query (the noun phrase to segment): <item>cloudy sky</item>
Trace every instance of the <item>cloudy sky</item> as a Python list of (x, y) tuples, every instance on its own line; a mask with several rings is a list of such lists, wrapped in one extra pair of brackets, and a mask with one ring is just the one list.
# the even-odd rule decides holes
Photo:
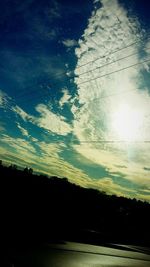
[(150, 64), (150, 21), (149, 12), (150, 4), (145, 0), (88, 0), (84, 1), (54, 0), (3, 0), (1, 5), (0, 14), (1, 18), (0, 25), (0, 157), (4, 162), (16, 164), (21, 167), (29, 166), (38, 172), (61, 177), (66, 177), (71, 181), (86, 187), (91, 187), (103, 190), (110, 194), (115, 194), (150, 201)]

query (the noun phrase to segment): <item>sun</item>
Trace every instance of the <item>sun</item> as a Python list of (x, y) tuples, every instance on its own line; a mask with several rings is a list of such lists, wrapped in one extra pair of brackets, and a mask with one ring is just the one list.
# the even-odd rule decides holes
[(135, 109), (126, 104), (123, 104), (119, 106), (119, 107), (112, 115), (112, 129), (115, 135), (119, 140), (128, 141), (135, 141), (139, 140), (142, 126), (142, 115), (140, 111), (140, 110)]

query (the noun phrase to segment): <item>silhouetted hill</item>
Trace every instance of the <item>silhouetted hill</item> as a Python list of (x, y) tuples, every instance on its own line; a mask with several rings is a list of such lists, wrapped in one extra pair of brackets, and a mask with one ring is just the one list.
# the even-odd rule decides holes
[(49, 242), (55, 239), (69, 239), (79, 241), (92, 243), (115, 242), (146, 245), (150, 245), (150, 232), (149, 228), (150, 224), (150, 204), (145, 202), (139, 201), (135, 199), (131, 200), (123, 197), (111, 196), (97, 190), (91, 189), (86, 189), (71, 183), (65, 178), (63, 179), (55, 177), (47, 177), (43, 175), (36, 175), (32, 173), (32, 169), (26, 168), (24, 171), (18, 170), (16, 166), (5, 167), (0, 164), (0, 175), (1, 179), (0, 184), (2, 209), (1, 210), (1, 232), (3, 236), (2, 242), (13, 244), (23, 242)]

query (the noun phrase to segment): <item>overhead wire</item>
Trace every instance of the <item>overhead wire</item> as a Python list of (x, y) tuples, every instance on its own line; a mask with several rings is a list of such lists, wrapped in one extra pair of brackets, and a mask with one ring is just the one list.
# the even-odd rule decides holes
[(98, 76), (94, 78), (92, 78), (86, 81), (80, 82), (77, 84), (79, 85), (83, 84), (96, 80), (104, 77), (110, 75), (114, 74), (127, 69), (131, 68), (135, 66), (137, 66), (144, 63), (149, 62), (150, 62), (150, 58), (147, 59), (141, 62), (136, 63), (120, 69), (113, 71), (109, 73), (103, 74), (105, 75)]
[[(99, 69), (109, 65), (110, 64), (112, 64), (125, 58), (121, 58), (116, 60), (115, 61), (109, 62), (105, 64), (104, 64), (101, 66), (94, 68), (96, 69), (92, 69), (89, 71), (88, 69), (88, 72), (81, 73), (80, 75), (86, 74), (87, 73), (91, 71), (93, 71), (99, 68)], [(126, 49), (126, 48), (130, 47), (135, 44), (139, 42), (137, 41), (138, 42), (133, 42), (133, 43), (129, 45), (115, 51), (110, 54), (110, 56), (114, 53), (116, 53), (122, 50), (122, 49)], [(57, 76), (57, 74), (53, 75), (53, 79), (58, 78), (56, 77), (60, 78), (62, 77), (67, 74), (65, 73), (67, 72), (63, 72), (62, 74), (58, 74)], [(99, 57), (89, 62), (96, 62), (96, 61), (104, 58), (109, 55), (106, 55), (102, 57)], [(72, 75), (72, 76), (67, 75), (67, 78), (72, 79), (77, 77), (76, 75)], [(59, 84), (58, 83), (58, 82), (54, 82), (53, 85)], [(77, 66), (76, 69), (79, 69), (79, 66)], [(132, 54), (128, 56), (127, 57), (134, 55)], [(85, 63), (85, 65), (84, 66), (88, 64), (89, 63)], [(23, 95), (27, 93), (25, 92), (24, 92)], [(33, 91), (37, 91), (35, 90), (37, 89), (33, 90)], [(22, 95), (23, 94), (19, 95), (22, 96)], [(63, 76), (61, 75), (63, 74)], [(49, 83), (51, 83), (50, 81)], [(138, 52), (137, 53), (138, 55)]]
[[(130, 68), (150, 61), (150, 59), (146, 59), (146, 60), (128, 66), (106, 74), (88, 80), (80, 83), (77, 85), (90, 82), (101, 78), (118, 72), (125, 70)], [(117, 140), (97, 140), (93, 141), (81, 140), (72, 140), (71, 143), (74, 142), (87, 143), (122, 143), (131, 143), (131, 141)], [(91, 70), (80, 74), (79, 77), (84, 74), (89, 73), (93, 71), (117, 62), (123, 60), (139, 53), (136, 52), (126, 56), (118, 59), (114, 61), (110, 62)], [(99, 99), (109, 97), (120, 94), (129, 92), (134, 90), (130, 90), (126, 91), (109, 95), (104, 96), (97, 99)], [(137, 43), (138, 42), (135, 42), (127, 46), (117, 50), (111, 53), (112, 54), (122, 50), (131, 46)], [(102, 59), (102, 57), (91, 61), (81, 66), (77, 67), (77, 69), (88, 64), (92, 62), (94, 62), (100, 59)], [(149, 140), (146, 140), (142, 141), (135, 141), (132, 143), (150, 143), (150, 141)], [(43, 94), (46, 95), (48, 95), (48, 93)], [(61, 143), (65, 141), (60, 141)], [(62, 74), (66, 74), (65, 72)], [(148, 48), (147, 50), (149, 50)], [(71, 78), (73, 78), (72, 76)], [(57, 142), (59, 142), (58, 140)], [(59, 76), (60, 78), (60, 75)]]
[[(105, 75), (98, 76), (95, 78), (90, 79), (87, 81), (83, 81), (85, 82), (78, 83), (78, 85), (81, 84), (89, 83), (89, 82), (100, 79), (106, 76), (114, 74), (122, 71), (133, 67), (144, 63), (146, 62), (150, 62), (150, 58), (145, 60), (144, 61), (133, 64), (123, 68), (117, 70), (109, 73), (103, 74)], [(133, 91), (133, 89), (129, 90), (128, 90), (112, 94), (103, 96), (98, 98), (95, 98), (95, 100), (97, 99), (99, 100), (103, 98), (112, 97), (118, 95), (127, 93)], [(38, 96), (35, 96), (33, 100), (33, 97), (31, 97), (31, 101), (35, 101), (36, 98), (37, 100), (40, 96), (40, 98), (44, 96), (49, 96), (49, 94), (50, 93), (46, 92), (41, 96), (42, 95)], [(21, 100), (21, 102), (22, 104), (28, 101), (30, 101), (30, 99), (26, 99), (28, 100), (22, 102)]]
[[(92, 140), (94, 141), (88, 140), (80, 140), (76, 139), (78, 140), (71, 140), (70, 144), (71, 143), (73, 142), (86, 143), (132, 143), (150, 143), (150, 140), (137, 141), (133, 141), (115, 140)], [(144, 63), (146, 62), (150, 62), (150, 58), (141, 62), (136, 63), (128, 66), (100, 76), (78, 83), (78, 85), (79, 85), (93, 81), (104, 77), (130, 68)], [(139, 41), (139, 40), (137, 41), (132, 43), (126, 46), (119, 49), (115, 50), (109, 54), (104, 56), (98, 57), (95, 59), (85, 63), (76, 67), (76, 69), (78, 69), (87, 65), (91, 63), (93, 63), (108, 56), (123, 50), (128, 48), (138, 43)], [(137, 54), (139, 53), (137, 52), (131, 54), (113, 61), (111, 62), (109, 62), (103, 65), (87, 71), (80, 74), (79, 77), (87, 73), (89, 73), (102, 68), (109, 65), (125, 59)], [(100, 99), (114, 96), (119, 94), (126, 93), (133, 91), (134, 90), (130, 90), (122, 92), (121, 92), (108, 95), (97, 98), (97, 99), (101, 100)], [(53, 76), (54, 78), (58, 77), (62, 77), (62, 75), (66, 75), (66, 72), (62, 72)], [(39, 96), (40, 98), (45, 95), (49, 95), (49, 92), (45, 92), (44, 95), (40, 96), (42, 95)], [(74, 76), (70, 78), (76, 78), (76, 75), (74, 75)], [(61, 142), (59, 143), (64, 143), (66, 141), (60, 141)], [(54, 140), (51, 142), (59, 142), (59, 141), (54, 141)], [(98, 46), (94, 40), (93, 42)], [(149, 50), (150, 48), (146, 49)], [(30, 99), (26, 100), (29, 101), (29, 100)], [(33, 90), (36, 91), (38, 90)]]
[[(116, 60), (112, 62), (107, 63), (101, 66), (97, 67), (94, 69), (87, 72), (85, 72), (81, 74), (80, 75), (80, 76), (91, 71), (93, 71), (99, 68), (99, 69), (104, 67), (105, 66), (109, 66), (107, 65), (112, 64), (125, 58), (124, 56), (124, 58)], [(138, 39), (137, 41), (130, 44), (119, 49), (113, 51), (110, 53), (111, 56), (114, 53), (116, 53), (122, 50), (132, 46), (133, 45), (138, 43), (139, 41)], [(76, 69), (81, 68), (81, 67), (101, 59), (107, 57), (109, 54), (108, 55), (106, 55), (102, 57), (102, 56), (95, 59), (89, 62), (87, 62), (84, 64), (76, 67)], [(66, 75), (66, 72), (61, 72), (63, 73), (56, 74), (52, 77), (55, 78), (60, 77), (60, 78), (65, 75)], [(108, 13), (110, 14), (106, 16), (108, 16), (112, 15), (116, 17), (119, 22), (120, 28), (121, 26), (121, 22), (117, 15), (111, 12), (112, 13)], [(17, 100), (18, 99), (23, 96), (23, 97), (29, 94), (30, 93), (31, 96), (31, 90), (29, 93), (24, 92), (23, 94), (17, 96)], [(75, 74), (74, 76), (66, 76), (69, 78), (76, 78)], [(55, 82), (51, 88), (51, 90), (53, 86), (59, 83), (57, 82)], [(36, 89), (34, 90), (32, 90), (32, 92), (36, 92), (38, 90)], [(94, 43), (98, 46), (96, 42), (91, 39)], [(74, 86), (68, 85), (72, 87)], [(127, 56), (128, 57), (131, 55)]]
[[(138, 55), (139, 53), (140, 52), (135, 52), (133, 53), (123, 57), (107, 63), (102, 65), (103, 66), (99, 66), (95, 68), (84, 72), (78, 75), (78, 77), (79, 77), (86, 74), (94, 71), (98, 69), (100, 69), (104, 67), (120, 61), (131, 57), (132, 56)], [(150, 50), (150, 48), (145, 49), (148, 50)]]
[[(139, 39), (129, 44), (124, 46), (124, 47), (119, 48), (121, 49), (117, 49), (111, 52), (111, 55), (118, 52), (123, 50), (129, 47), (131, 47), (131, 46), (136, 44), (140, 42), (138, 41), (142, 41), (140, 40), (142, 39), (138, 38)], [(82, 64), (76, 67), (76, 69), (78, 69), (89, 64), (93, 62), (97, 62), (96, 61), (109, 55), (108, 53), (107, 55), (105, 55), (100, 57), (96, 57), (96, 58), (92, 60)], [(112, 11), (108, 14), (106, 15), (108, 16), (112, 15), (116, 17), (116, 18), (119, 23), (116, 24), (121, 26), (120, 27), (124, 32), (124, 30), (121, 25), (121, 21), (119, 17), (120, 14), (114, 14)]]
[[(96, 59), (87, 62), (83, 64), (76, 67), (76, 69), (78, 69), (89, 64), (97, 61), (101, 59), (107, 57), (105, 56), (109, 56), (109, 54), (107, 54), (107, 55), (95, 58)], [(140, 40), (138, 40), (134, 42), (130, 44), (129, 44), (126, 46), (119, 49), (115, 50), (110, 53), (110, 55), (114, 55), (113, 54), (123, 50), (132, 46), (140, 42), (138, 41)]]
[[(92, 72), (95, 70), (100, 69), (106, 66), (108, 66), (112, 64), (116, 63), (127, 58), (129, 58), (133, 56), (138, 54), (138, 52), (134, 52), (136, 53), (133, 53), (124, 57), (120, 58), (115, 60), (102, 65), (95, 68), (96, 69), (89, 70), (85, 72), (80, 74), (78, 77), (82, 76), (84, 74)], [(104, 77), (111, 74), (115, 73), (116, 71), (112, 71), (114, 72), (109, 73), (99, 76), (98, 76), (95, 78), (91, 79), (81, 82), (78, 83), (78, 85), (89, 82), (94, 79), (101, 79), (99, 78)], [(18, 99), (23, 97), (29, 94), (30, 92), (30, 96), (32, 92), (37, 92), (37, 91), (37, 89), (35, 89), (26, 94), (25, 93), (22, 95), (17, 96), (16, 98)], [(117, 71), (118, 72), (124, 69), (126, 69), (126, 67), (125, 68), (118, 70)], [(136, 64), (141, 64), (145, 62), (140, 62)], [(47, 92), (46, 95), (50, 93), (51, 92)], [(145, 49), (148, 50), (150, 50), (150, 48)], [(58, 83), (54, 83), (55, 86)], [(73, 77), (76, 78), (77, 78), (77, 76)], [(133, 65), (131, 67), (135, 65), (133, 63)], [(53, 87), (49, 88), (49, 89), (53, 89), (51, 88)], [(127, 67), (128, 69), (130, 66)], [(42, 92), (40, 91), (38, 91), (38, 92)], [(72, 85), (71, 87), (73, 87)], [(45, 96), (45, 93), (44, 94)]]
[[(138, 43), (141, 40), (138, 40), (130, 44), (119, 49), (113, 51), (109, 54), (99, 57), (98, 57), (95, 59), (89, 62), (86, 62), (86, 63), (76, 67), (76, 70), (82, 67), (83, 66), (84, 66), (93, 62), (97, 62), (96, 61), (104, 58), (110, 55), (114, 55), (113, 54), (118, 52), (122, 50), (130, 47)], [(67, 76), (67, 78), (71, 78), (71, 79), (76, 77), (76, 75), (74, 75), (70, 76), (66, 74), (66, 71), (53, 75), (53, 79), (58, 78), (56, 77), (61, 78)], [(94, 71), (94, 70), (99, 68), (99, 69), (103, 67), (116, 62), (122, 59), (119, 59), (112, 62), (109, 62), (99, 67), (94, 68), (96, 69), (94, 69), (90, 71)], [(111, 15), (112, 14), (116, 17), (119, 22), (119, 23), (121, 27), (121, 23), (116, 14), (113, 14), (111, 11)], [(96, 42), (91, 39), (91, 41), (98, 46)], [(87, 72), (82, 73), (79, 75), (82, 75), (86, 73), (91, 72), (89, 71)], [(52, 84), (55, 85), (59, 82), (55, 82), (55, 83)], [(23, 95), (26, 94), (24, 91)], [(74, 71), (70, 71), (71, 73)], [(37, 90), (33, 90), (31, 91), (35, 91)], [(19, 96), (23, 96), (21, 95), (23, 94), (19, 95)]]
[[(60, 140), (53, 140), (53, 142), (58, 143), (66, 143), (66, 142), (70, 144), (72, 143), (76, 143), (76, 145), (84, 144), (85, 142), (85, 144), (88, 143), (86, 144), (91, 143), (109, 143), (107, 144), (111, 143), (110, 144), (116, 143), (120, 144), (118, 143), (123, 143), (127, 144), (128, 142), (128, 144), (132, 143), (133, 145), (133, 143), (138, 144), (150, 144), (150, 140), (133, 141), (127, 140), (81, 140), (78, 139), (74, 140), (68, 141), (62, 140), (64, 141)], [(80, 144), (77, 144), (78, 143)]]

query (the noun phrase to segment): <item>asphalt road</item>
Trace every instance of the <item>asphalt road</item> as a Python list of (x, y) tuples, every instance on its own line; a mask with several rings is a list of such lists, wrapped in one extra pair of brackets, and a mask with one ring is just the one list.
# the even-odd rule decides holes
[(6, 266), (17, 267), (79, 267), (133, 267), (150, 267), (150, 257), (149, 250), (145, 248), (136, 247), (128, 246), (122, 246), (114, 248), (103, 246), (96, 246), (77, 243), (65, 242), (60, 244), (51, 244), (30, 249), (26, 248), (20, 249), (19, 252), (14, 250), (10, 256), (9, 254), (9, 259), (5, 259), (7, 263)]

